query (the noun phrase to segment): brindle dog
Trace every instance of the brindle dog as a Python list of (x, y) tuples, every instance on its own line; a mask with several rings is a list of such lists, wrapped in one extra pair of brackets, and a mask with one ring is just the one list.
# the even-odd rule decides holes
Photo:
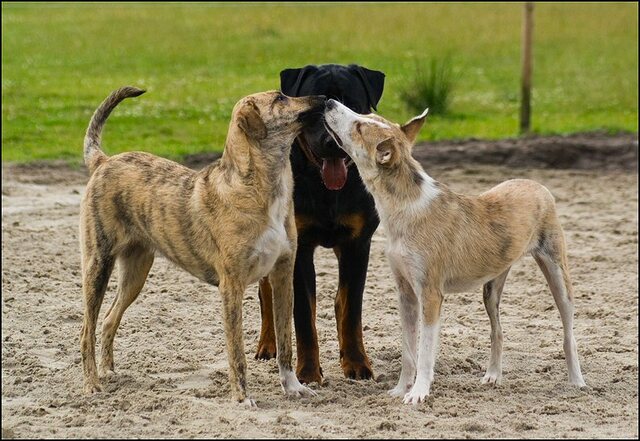
[(246, 366), (242, 330), (242, 299), (247, 286), (268, 275), (272, 287), (278, 350), (278, 363), (282, 388), (288, 396), (314, 395), (313, 391), (300, 384), (292, 370), (291, 321), (293, 298), (293, 267), (296, 249), (296, 232), (292, 200), (293, 183), (289, 157), (290, 147), (308, 117), (323, 111), (325, 99), (320, 96), (290, 98), (276, 91), (254, 94), (240, 100), (234, 108), (223, 155), (219, 160), (196, 172), (177, 163), (143, 152), (130, 152), (108, 157), (100, 149), (100, 133), (109, 114), (124, 98), (141, 95), (144, 91), (131, 87), (124, 87), (113, 92), (96, 111), (87, 130), (84, 146), (85, 162), (91, 175), (81, 204), (80, 235), (85, 312), (81, 341), (85, 392), (92, 393), (102, 390), (95, 362), (95, 329), (99, 312), (114, 264), (118, 262), (118, 293), (104, 320), (102, 332), (101, 375), (113, 373), (113, 340), (123, 314), (140, 293), (157, 251), (196, 277), (219, 288), (222, 298), (232, 397), (250, 407), (256, 404), (246, 394)]

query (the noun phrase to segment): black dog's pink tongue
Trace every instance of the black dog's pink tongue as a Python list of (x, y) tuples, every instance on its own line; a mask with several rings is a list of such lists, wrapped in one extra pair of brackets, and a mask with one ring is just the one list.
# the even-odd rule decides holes
[(326, 187), (331, 190), (340, 190), (345, 185), (347, 177), (347, 169), (344, 158), (323, 158), (322, 170), (321, 172), (323, 181)]

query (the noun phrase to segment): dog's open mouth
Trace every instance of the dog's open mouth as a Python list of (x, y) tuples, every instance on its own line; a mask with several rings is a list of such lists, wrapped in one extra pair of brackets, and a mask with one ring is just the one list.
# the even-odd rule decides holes
[(324, 126), (327, 131), (334, 140), (338, 145), (341, 149), (343, 147), (343, 143), (341, 139), (330, 127), (327, 123), (328, 122), (324, 121)]
[(322, 163), (321, 174), (324, 185), (330, 190), (339, 190), (343, 188), (346, 182), (348, 172), (346, 164), (346, 158), (323, 158)]
[[(346, 158), (337, 158), (323, 158), (322, 163), (321, 174), (324, 185), (331, 190), (339, 190), (343, 188), (346, 182), (348, 172), (346, 164)], [(326, 121), (323, 121), (325, 128), (330, 135), (340, 148), (344, 145), (341, 139), (329, 126)]]

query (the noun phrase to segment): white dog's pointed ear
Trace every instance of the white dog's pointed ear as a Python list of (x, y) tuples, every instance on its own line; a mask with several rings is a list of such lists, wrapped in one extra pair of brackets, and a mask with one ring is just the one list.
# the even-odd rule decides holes
[(376, 161), (378, 164), (385, 165), (389, 164), (393, 160), (394, 150), (393, 140), (390, 138), (379, 143), (376, 147)]
[(401, 129), (412, 145), (424, 123), (429, 109), (428, 108), (421, 114), (413, 118), (401, 127)]

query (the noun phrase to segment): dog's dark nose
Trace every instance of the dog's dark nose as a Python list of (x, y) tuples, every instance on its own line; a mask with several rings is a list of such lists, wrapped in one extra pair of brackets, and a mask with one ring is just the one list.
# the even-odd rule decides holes
[(312, 95), (314, 96), (310, 96), (310, 104), (314, 106), (319, 106), (317, 107), (324, 106), (326, 103), (326, 96), (322, 95)]
[(336, 107), (336, 101), (333, 99), (329, 99), (326, 103), (326, 110), (331, 110)]

